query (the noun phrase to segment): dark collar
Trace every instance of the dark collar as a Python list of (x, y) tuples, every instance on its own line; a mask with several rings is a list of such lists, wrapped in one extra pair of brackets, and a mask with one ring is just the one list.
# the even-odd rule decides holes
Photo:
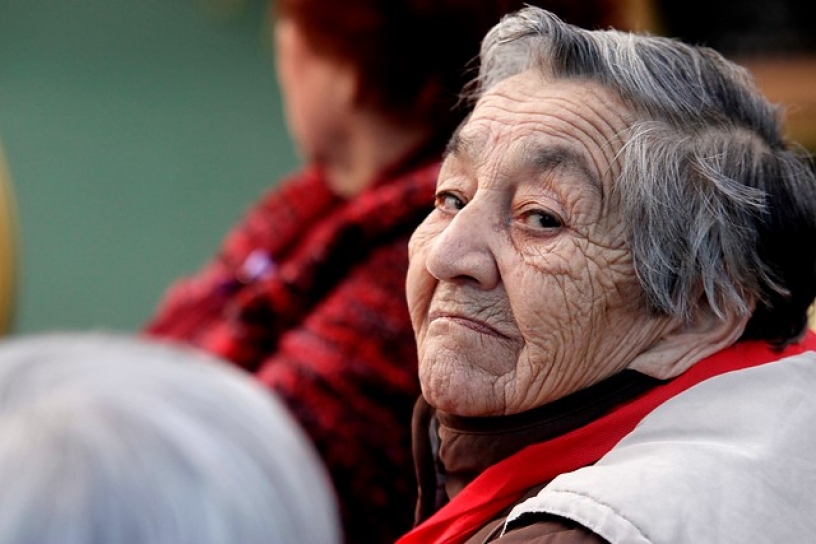
[(543, 406), (519, 414), (491, 417), (462, 417), (435, 410), (421, 399), (415, 408), (414, 449), (417, 473), (420, 486), (420, 499), (417, 512), (418, 518), (422, 519), (440, 507), (486, 468), (516, 453), (528, 445), (551, 439), (581, 427), (600, 417), (615, 407), (638, 396), (661, 382), (655, 379), (631, 370), (624, 371), (599, 383)]

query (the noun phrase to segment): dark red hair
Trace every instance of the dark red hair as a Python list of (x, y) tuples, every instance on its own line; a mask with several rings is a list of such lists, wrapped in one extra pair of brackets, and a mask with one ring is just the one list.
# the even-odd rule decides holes
[(555, 13), (567, 22), (586, 27), (610, 26), (611, 0), (560, 0), (540, 1), (504, 0), (272, 0), (276, 16), (291, 18), (317, 53), (354, 66), (363, 83), (361, 100), (400, 121), (426, 124), (444, 133), (450, 132), (461, 120), (465, 112), (458, 104), (463, 85), (473, 77), (481, 39), (503, 15), (521, 8), (525, 4), (538, 5)]

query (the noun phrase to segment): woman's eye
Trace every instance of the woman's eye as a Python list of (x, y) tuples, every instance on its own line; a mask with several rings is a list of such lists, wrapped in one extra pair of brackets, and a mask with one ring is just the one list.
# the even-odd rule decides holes
[(436, 208), (446, 211), (455, 212), (464, 208), (465, 204), (462, 199), (451, 193), (447, 192), (441, 192), (435, 196), (435, 204)]
[(531, 228), (540, 229), (556, 229), (562, 227), (563, 223), (557, 215), (543, 211), (532, 211), (525, 214), (523, 218), (524, 223)]

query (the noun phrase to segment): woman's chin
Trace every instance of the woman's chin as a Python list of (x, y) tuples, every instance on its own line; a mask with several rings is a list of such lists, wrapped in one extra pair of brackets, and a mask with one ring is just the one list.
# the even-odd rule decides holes
[(428, 403), (438, 410), (455, 415), (469, 417), (499, 415), (504, 412), (503, 399), (497, 399), (494, 395), (486, 394), (487, 391), (493, 391), (494, 383), (486, 384), (484, 378), (474, 377), (472, 373), (458, 372), (439, 373), (438, 371), (431, 371), (426, 375), (430, 378), (422, 381), (422, 395)]

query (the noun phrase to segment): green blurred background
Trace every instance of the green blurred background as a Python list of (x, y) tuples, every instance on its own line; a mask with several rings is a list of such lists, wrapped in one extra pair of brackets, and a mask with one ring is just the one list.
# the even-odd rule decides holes
[[(216, 250), (225, 234), (255, 199), (298, 163), (284, 125), (267, 20), (267, 0), (0, 0), (0, 136), (17, 201), (19, 254), (17, 296), (12, 333), (94, 328), (136, 330), (146, 321), (173, 280), (196, 271)], [(747, 62), (773, 100), (788, 103), (791, 135), (816, 151), (816, 4), (784, 0), (620, 0), (633, 25), (712, 45)]]
[(213, 254), (226, 232), (258, 195), (298, 163), (284, 126), (267, 26), (265, 0), (0, 0), (0, 137), (16, 195), (20, 259), (17, 304), (12, 332), (25, 333), (57, 329), (138, 329), (151, 313), (173, 279), (195, 271)]

